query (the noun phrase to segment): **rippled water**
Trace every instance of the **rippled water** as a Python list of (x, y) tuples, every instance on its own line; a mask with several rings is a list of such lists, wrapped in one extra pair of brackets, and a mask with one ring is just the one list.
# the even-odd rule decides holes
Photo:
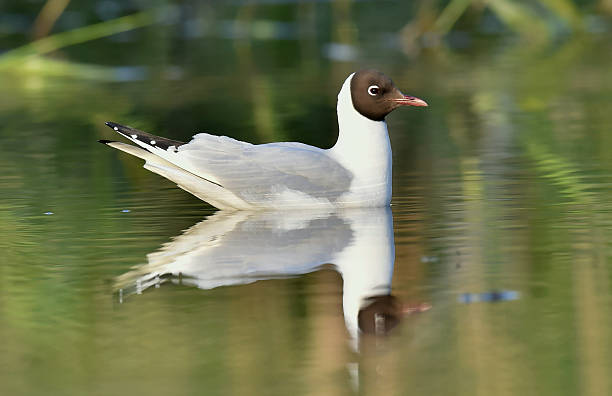
[[(602, 51), (603, 37), (571, 41), (554, 48), (528, 48), (484, 40), (482, 47), (407, 60), (393, 48), (381, 49), (365, 42), (356, 61), (329, 60), (329, 46), (307, 39), (297, 42), (303, 57), (292, 57), (286, 42), (268, 42), (252, 49), (230, 39), (212, 44), (209, 37), (183, 42), (182, 57), (168, 59), (162, 47), (143, 59), (129, 56), (135, 44), (117, 44), (116, 66), (143, 62), (147, 75), (120, 81), (20, 71), (0, 74), (0, 233), (0, 393), (5, 394), (290, 394), (440, 394), (603, 395), (611, 392), (611, 253), (612, 191), (610, 52)], [(388, 119), (394, 153), (394, 196), (391, 210), (280, 214), (222, 214), (141, 167), (141, 161), (97, 144), (96, 139), (117, 138), (102, 123), (110, 119), (181, 140), (202, 129), (255, 142), (296, 140), (329, 148), (335, 140), (335, 95), (346, 75), (365, 64), (385, 70), (405, 92), (425, 98), (431, 107), (394, 112)], [(62, 53), (78, 62), (95, 57), (83, 48)], [(185, 56), (204, 47), (210, 56), (204, 61)]]

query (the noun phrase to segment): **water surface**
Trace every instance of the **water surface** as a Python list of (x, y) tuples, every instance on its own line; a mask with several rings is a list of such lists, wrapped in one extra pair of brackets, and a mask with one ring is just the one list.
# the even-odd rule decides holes
[[(177, 36), (173, 24), (150, 26), (123, 37), (96, 41), (54, 53), (52, 59), (72, 61), (74, 69), (59, 74), (18, 70), (0, 73), (0, 250), (0, 393), (9, 394), (104, 395), (118, 393), (179, 394), (391, 394), (600, 395), (612, 393), (611, 323), (611, 144), (612, 52), (603, 50), (611, 37), (588, 36), (545, 47), (515, 45), (511, 39), (474, 38), (472, 46), (408, 58), (394, 45), (381, 46), (386, 30), (348, 42), (356, 57), (338, 60), (323, 33), (311, 35), (287, 28), (285, 38), (235, 37), (236, 30), (225, 30), (225, 36)], [(375, 66), (391, 76), (401, 89), (429, 101), (428, 109), (400, 109), (388, 117), (394, 155), (393, 204), (390, 213), (324, 214), (223, 219), (224, 215), (141, 167), (141, 161), (98, 144), (97, 139), (117, 139), (103, 123), (109, 119), (183, 141), (200, 130), (260, 143), (290, 139), (329, 148), (336, 138), (335, 97), (347, 74), (363, 66)], [(189, 256), (200, 263), (196, 275), (181, 268), (147, 267), (156, 256), (165, 266)], [(356, 330), (356, 311), (372, 304), (371, 296), (379, 296), (369, 329)], [(376, 280), (372, 294), (358, 292), (359, 279)], [(101, 75), (81, 68), (80, 63), (109, 66)], [(203, 227), (204, 233), (183, 246), (184, 237)], [(137, 288), (137, 278), (153, 273), (152, 281)], [(229, 274), (231, 264), (247, 260), (250, 264)], [(216, 254), (202, 257), (197, 249), (212, 246)], [(364, 250), (356, 256), (341, 255), (355, 245)], [(426, 312), (410, 313), (410, 307), (429, 306)], [(167, 274), (156, 280), (155, 269)], [(357, 237), (366, 229), (370, 239)]]

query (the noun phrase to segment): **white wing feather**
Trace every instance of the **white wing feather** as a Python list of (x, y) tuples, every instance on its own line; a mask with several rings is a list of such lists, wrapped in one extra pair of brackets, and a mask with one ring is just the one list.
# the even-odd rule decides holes
[(181, 146), (175, 151), (156, 149), (152, 151), (176, 165), (196, 175), (216, 183), (249, 202), (256, 203), (267, 203), (286, 191), (303, 194), (316, 199), (323, 199), (332, 203), (340, 196), (349, 190), (352, 174), (328, 155), (325, 150), (299, 143), (275, 143), (255, 145), (222, 136), (216, 136), (202, 133), (194, 136), (193, 140)]

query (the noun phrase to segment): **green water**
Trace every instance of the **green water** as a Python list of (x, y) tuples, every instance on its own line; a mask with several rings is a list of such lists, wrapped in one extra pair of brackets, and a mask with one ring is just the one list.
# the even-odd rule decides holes
[[(516, 42), (512, 36), (474, 37), (467, 48), (448, 48), (406, 57), (387, 35), (397, 27), (368, 24), (368, 4), (357, 7), (354, 27), (329, 28), (323, 4), (306, 10), (309, 16), (290, 25), (290, 36), (270, 39), (264, 34), (236, 38), (219, 26), (216, 34), (184, 36), (178, 24), (155, 24), (126, 34), (69, 47), (0, 72), (0, 393), (6, 395), (204, 394), (208, 395), (405, 394), (434, 395), (603, 395), (612, 393), (612, 283), (612, 171), (612, 55), (609, 34), (569, 37), (558, 43), (531, 46)], [(331, 265), (286, 277), (265, 273), (252, 283), (206, 289), (176, 280), (119, 297), (118, 284), (148, 261), (146, 257), (201, 221), (215, 231), (214, 209), (142, 167), (142, 161), (98, 144), (97, 139), (118, 139), (103, 121), (115, 121), (182, 141), (201, 130), (259, 143), (288, 139), (330, 148), (336, 135), (335, 102), (337, 92), (348, 74), (366, 65), (386, 72), (403, 91), (429, 101), (428, 109), (400, 109), (387, 117), (394, 155), (392, 208), (395, 256), (391, 294), (403, 304), (430, 303), (429, 311), (408, 315), (385, 336), (361, 334), (356, 350), (343, 313), (343, 278)], [(343, 60), (328, 56), (330, 42), (348, 30), (352, 55)], [(272, 7), (266, 20), (287, 14), (284, 6)], [(233, 18), (231, 8), (217, 18)]]

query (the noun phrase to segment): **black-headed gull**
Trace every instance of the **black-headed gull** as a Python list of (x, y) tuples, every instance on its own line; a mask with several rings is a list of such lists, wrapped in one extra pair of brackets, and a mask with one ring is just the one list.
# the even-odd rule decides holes
[(339, 128), (339, 136), (336, 144), (327, 150), (295, 142), (285, 142), (254, 145), (227, 137), (200, 133), (194, 136), (190, 142), (185, 143), (152, 135), (133, 128), (110, 122), (105, 123), (138, 146), (105, 140), (100, 142), (146, 160), (144, 167), (173, 181), (181, 188), (220, 209), (276, 209), (330, 207), (381, 207), (390, 205), (391, 193), (392, 157), (385, 116), (399, 106), (428, 106), (424, 100), (402, 94), (388, 77), (376, 70), (363, 70), (352, 74), (346, 79), (338, 95), (337, 109)]

